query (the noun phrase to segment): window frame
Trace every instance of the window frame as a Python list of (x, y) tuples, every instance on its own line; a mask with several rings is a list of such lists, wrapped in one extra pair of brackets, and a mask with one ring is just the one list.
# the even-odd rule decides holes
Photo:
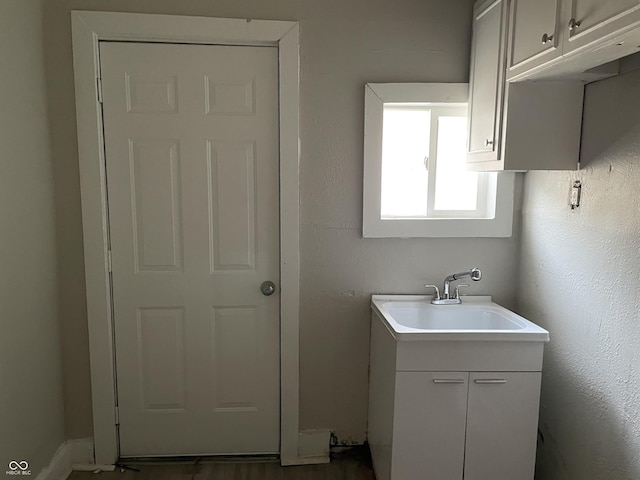
[(462, 217), (457, 214), (449, 215), (445, 212), (439, 212), (435, 217), (405, 218), (381, 218), (382, 151), (383, 119), (385, 104), (417, 104), (434, 109), (452, 107), (467, 107), (468, 95), (468, 83), (388, 83), (382, 84), (368, 83), (365, 88), (364, 170), (363, 181), (363, 238), (419, 237), (510, 237), (512, 233), (514, 195), (514, 172), (501, 172), (488, 178), (487, 182), (496, 182), (495, 197), (491, 196), (487, 199), (488, 210), (484, 218)]

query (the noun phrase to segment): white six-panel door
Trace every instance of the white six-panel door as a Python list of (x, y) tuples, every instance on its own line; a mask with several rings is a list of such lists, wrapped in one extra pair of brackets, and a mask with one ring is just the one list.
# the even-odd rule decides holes
[[(277, 47), (256, 47), (125, 43), (100, 43), (112, 270), (120, 450), (122, 456), (276, 453), (279, 449), (279, 339), (278, 70)], [(262, 295), (260, 283), (269, 280), (277, 285), (274, 295)]]

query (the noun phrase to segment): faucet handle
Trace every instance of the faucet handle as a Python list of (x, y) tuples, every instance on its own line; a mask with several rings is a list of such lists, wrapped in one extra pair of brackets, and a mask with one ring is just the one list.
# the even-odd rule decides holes
[(454, 294), (454, 298), (460, 299), (460, 294), (459, 289), (462, 287), (468, 287), (471, 285), (467, 284), (460, 284), (456, 286)]
[(471, 270), (471, 274), (470, 276), (473, 281), (480, 281), (482, 278), (482, 273), (479, 268), (475, 267)]
[(436, 296), (435, 300), (439, 300), (441, 299), (439, 289), (436, 285), (427, 284), (426, 286), (425, 284), (425, 288), (431, 288), (435, 289), (435, 296)]

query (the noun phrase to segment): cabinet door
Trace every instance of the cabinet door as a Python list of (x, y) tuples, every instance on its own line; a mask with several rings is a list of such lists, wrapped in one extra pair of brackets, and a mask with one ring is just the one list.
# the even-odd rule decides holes
[(490, 373), (470, 373), (464, 480), (533, 480), (534, 475), (541, 376), (540, 372), (507, 372)]
[(462, 480), (464, 457), (465, 429), (469, 372), (398, 372), (396, 382), (395, 412), (392, 459), (392, 480), (431, 480)]
[(500, 155), (500, 131), (504, 84), (505, 64), (504, 60), (505, 56), (504, 43), (506, 31), (506, 0), (477, 3), (474, 13), (470, 79), (469, 115), (468, 162), (482, 162), (498, 160)]
[(640, 0), (567, 0), (568, 6), (564, 27), (568, 32), (566, 45), (564, 47), (564, 54), (592, 44), (605, 38), (622, 33), (628, 28), (640, 22)]
[(564, 33), (564, 29), (560, 28), (561, 16), (561, 0), (511, 0), (510, 9), (509, 46), (507, 61), (507, 81), (521, 74), (562, 56), (560, 35)]

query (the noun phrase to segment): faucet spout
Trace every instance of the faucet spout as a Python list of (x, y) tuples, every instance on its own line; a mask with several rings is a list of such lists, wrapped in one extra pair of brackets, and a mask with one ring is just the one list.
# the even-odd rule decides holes
[(444, 281), (443, 299), (452, 299), (456, 296), (452, 297), (450, 294), (450, 283), (457, 280), (464, 278), (470, 277), (474, 281), (479, 281), (482, 277), (482, 273), (477, 267), (473, 267), (470, 271), (455, 273), (446, 277)]

